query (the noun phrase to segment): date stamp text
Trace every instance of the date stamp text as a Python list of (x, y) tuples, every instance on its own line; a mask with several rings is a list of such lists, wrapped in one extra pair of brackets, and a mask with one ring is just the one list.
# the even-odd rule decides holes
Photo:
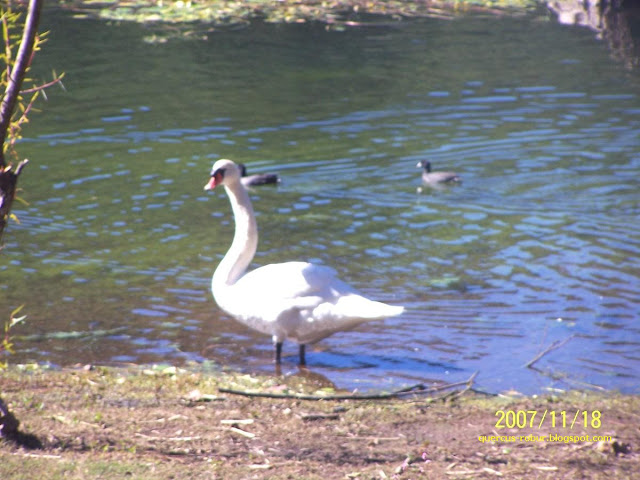
[(545, 427), (569, 429), (578, 428), (588, 428), (599, 429), (602, 425), (602, 413), (598, 410), (589, 411), (577, 409), (575, 412), (562, 410), (563, 411), (557, 411), (545, 409), (544, 411), (532, 410), (497, 410), (495, 414), (497, 418), (495, 425), (495, 429), (512, 428), (541, 428)]

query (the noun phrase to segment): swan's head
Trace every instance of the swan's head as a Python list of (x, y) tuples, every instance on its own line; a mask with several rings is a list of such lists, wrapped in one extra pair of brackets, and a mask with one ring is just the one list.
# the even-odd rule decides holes
[(421, 168), (422, 168), (427, 172), (431, 172), (431, 166), (430, 161), (426, 160), (421, 160), (423, 161), (418, 162), (416, 166), (416, 167)]
[(220, 159), (214, 163), (211, 172), (211, 178), (204, 188), (206, 190), (211, 190), (220, 185), (229, 185), (240, 182), (241, 171), (238, 165), (232, 161), (227, 159)]

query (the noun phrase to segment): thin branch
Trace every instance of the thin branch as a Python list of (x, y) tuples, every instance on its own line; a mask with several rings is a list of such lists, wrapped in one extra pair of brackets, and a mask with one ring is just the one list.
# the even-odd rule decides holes
[(60, 83), (63, 89), (64, 89), (62, 82), (62, 78), (64, 77), (64, 73), (59, 76), (55, 78), (51, 81), (28, 89), (23, 90), (19, 93), (23, 94), (28, 94), (42, 91), (56, 84)]
[(382, 400), (406, 397), (406, 396), (436, 392), (463, 386), (467, 387), (462, 391), (465, 392), (470, 389), (478, 372), (476, 372), (467, 380), (438, 386), (428, 387), (423, 384), (419, 384), (388, 393), (369, 394), (353, 395), (355, 394), (335, 395), (328, 395), (290, 394), (246, 391), (220, 387), (219, 392), (224, 393), (252, 397), (282, 399), (291, 399), (315, 401), (329, 400), (333, 401), (350, 400)]
[(465, 394), (465, 393), (473, 388), (473, 383), (478, 373), (477, 370), (469, 379), (466, 383), (465, 388), (461, 390), (449, 392), (448, 393), (437, 398), (436, 400), (441, 400), (454, 399), (459, 397)]
[(30, 0), (22, 38), (14, 65), (7, 79), (7, 86), (0, 107), (0, 168), (6, 165), (3, 147), (7, 137), (8, 130), (26, 71), (29, 65), (34, 46), (41, 12), (44, 0)]
[(563, 346), (576, 335), (571, 335), (565, 339), (561, 341), (555, 341), (544, 350), (537, 355), (531, 360), (523, 366), (527, 368), (532, 368), (532, 366), (544, 356), (548, 353)]
[(15, 169), (15, 175), (18, 176), (20, 175), (22, 169), (26, 166), (29, 161), (28, 159), (23, 159), (17, 166)]

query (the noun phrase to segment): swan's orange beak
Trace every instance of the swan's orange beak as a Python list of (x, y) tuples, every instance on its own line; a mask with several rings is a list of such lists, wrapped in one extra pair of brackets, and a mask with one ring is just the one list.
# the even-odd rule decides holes
[(205, 189), (206, 191), (214, 189), (216, 185), (216, 180), (214, 176), (212, 176), (209, 181), (204, 187), (204, 191)]
[(209, 191), (207, 190), (212, 190), (218, 185), (221, 183), (224, 176), (222, 172), (220, 170), (216, 170), (216, 171), (212, 173), (211, 177), (208, 183), (205, 185), (204, 190)]

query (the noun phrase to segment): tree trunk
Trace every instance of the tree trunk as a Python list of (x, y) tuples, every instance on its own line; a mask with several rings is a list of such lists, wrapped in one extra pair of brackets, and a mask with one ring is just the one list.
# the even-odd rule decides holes
[(18, 431), (19, 421), (15, 417), (9, 410), (1, 398), (0, 399), (0, 438), (11, 438), (15, 437)]
[(27, 164), (27, 160), (23, 160), (13, 171), (10, 165), (0, 167), (0, 251), (2, 248), (1, 243), (4, 230), (8, 221), (17, 186), (17, 181), (23, 167)]

